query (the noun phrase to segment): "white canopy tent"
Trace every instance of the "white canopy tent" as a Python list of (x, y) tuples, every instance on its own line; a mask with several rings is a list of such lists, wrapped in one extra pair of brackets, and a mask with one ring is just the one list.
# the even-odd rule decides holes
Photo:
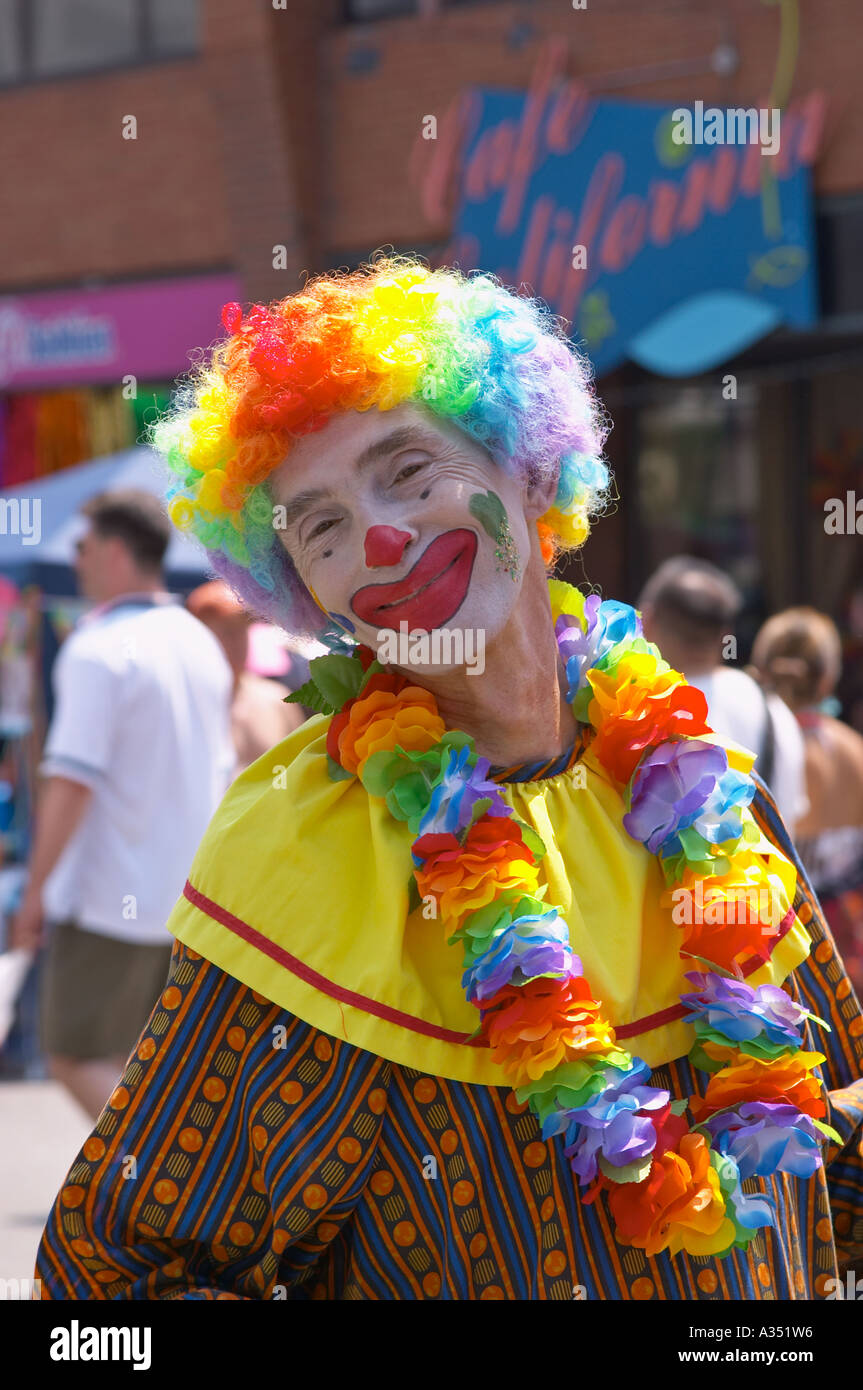
[[(0, 489), (0, 570), (33, 563), (68, 568), (73, 564), (75, 542), (87, 524), (79, 515), (80, 506), (90, 497), (108, 488), (138, 488), (162, 497), (165, 490), (165, 469), (157, 455), (147, 447), (139, 446), (12, 487)], [(204, 576), (210, 573), (206, 553), (176, 530), (170, 541), (165, 563), (167, 571)], [(27, 526), (37, 543), (26, 543), (15, 520), (20, 515), (27, 516)]]

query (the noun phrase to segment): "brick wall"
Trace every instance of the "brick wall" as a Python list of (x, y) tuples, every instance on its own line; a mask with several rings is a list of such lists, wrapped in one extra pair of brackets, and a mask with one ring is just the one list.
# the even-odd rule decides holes
[[(0, 236), (0, 287), (5, 288), (74, 283), (85, 277), (118, 277), (226, 265), (232, 256), (220, 158), (210, 135), (211, 114), (198, 63), (182, 61), (157, 67), (125, 70), (101, 76), (15, 88), (0, 94), (0, 156), (6, 204)], [(137, 117), (138, 139), (122, 139), (122, 120), (127, 114)]]
[[(472, 82), (525, 87), (544, 41), (557, 35), (565, 73), (633, 98), (745, 104), (767, 100), (777, 56), (780, 7), (756, 0), (588, 0), (588, 9), (576, 12), (566, 0), (469, 5), (434, 16), (343, 27), (336, 0), (290, 0), (282, 10), (263, 0), (204, 0), (204, 45), (199, 58), (0, 91), (0, 162), (14, 211), (3, 223), (0, 289), (235, 266), (251, 299), (293, 290), (304, 273), (389, 243), (424, 248), (447, 239), (446, 217), (421, 190), (440, 149), (419, 137), (424, 115), (443, 117), (461, 90)], [(800, 40), (793, 92), (800, 95), (818, 86), (828, 93), (828, 117), (815, 179), (820, 193), (840, 193), (863, 187), (863, 123), (859, 119), (859, 0), (800, 0)], [(720, 79), (708, 70), (708, 56), (722, 40), (735, 42), (742, 58), (736, 75)], [(687, 75), (644, 77), (643, 68), (677, 62), (694, 65)], [(138, 141), (121, 139), (121, 119), (129, 113), (138, 117)], [(287, 246), (287, 268), (273, 270), (272, 247)]]
[[(6, 187), (13, 191), (12, 214), (3, 220), (0, 289), (22, 288), (232, 266), (242, 274), (248, 298), (268, 297), (294, 288), (303, 269), (320, 267), (318, 172), (324, 153), (314, 145), (322, 99), (313, 55), (323, 52), (318, 30), (331, 16), (330, 0), (296, 0), (283, 12), (262, 0), (203, 0), (203, 50), (198, 58), (21, 86), (0, 92), (0, 161)], [(122, 139), (122, 117), (137, 117), (138, 139)], [(273, 270), (273, 246), (287, 248), (287, 269)]]

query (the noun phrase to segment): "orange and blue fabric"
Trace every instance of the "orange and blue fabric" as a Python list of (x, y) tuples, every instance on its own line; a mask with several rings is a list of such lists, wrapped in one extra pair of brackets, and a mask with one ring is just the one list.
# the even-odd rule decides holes
[[(321, 720), (312, 720), (239, 779), (208, 832), (169, 926), (177, 937), (169, 979), (120, 1081), (68, 1174), (44, 1232), (36, 1264), (43, 1297), (55, 1299), (704, 1299), (810, 1299), (828, 1296), (841, 1271), (863, 1259), (863, 1017), (818, 905), (769, 794), (761, 786), (750, 809), (780, 872), (795, 869), (794, 920), (805, 925), (812, 947), (791, 930), (753, 980), (778, 983), (833, 1030), (818, 1032), (830, 1124), (840, 1138), (825, 1145), (824, 1166), (806, 1180), (784, 1173), (746, 1180), (747, 1191), (772, 1197), (777, 1222), (724, 1259), (684, 1253), (652, 1255), (618, 1242), (604, 1199), (583, 1202), (558, 1134), (544, 1140), (538, 1119), (505, 1085), (470, 1031), (473, 1020), (439, 933), (407, 899), (405, 848), (396, 826), (347, 783), (315, 778), (323, 740)], [(654, 908), (663, 886), (654, 860), (620, 833), (620, 797), (581, 744), (557, 763), (497, 772), (503, 793), (551, 847), (543, 865), (619, 1037), (634, 1038), (657, 1083), (679, 1098), (703, 1095), (708, 1079), (686, 1060), (693, 1038), (680, 1003), (679, 953), (666, 942), (670, 918)], [(308, 873), (326, 864), (315, 903), (298, 901), (284, 864), (306, 855)], [(373, 846), (359, 885), (357, 853), (348, 876), (339, 872), (347, 844)], [(355, 924), (335, 949), (332, 924)]]

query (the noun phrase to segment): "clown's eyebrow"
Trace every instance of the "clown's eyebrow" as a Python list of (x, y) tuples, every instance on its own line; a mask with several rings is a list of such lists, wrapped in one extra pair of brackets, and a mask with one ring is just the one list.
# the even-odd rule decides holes
[(356, 471), (360, 472), (383, 457), (413, 445), (428, 445), (433, 439), (429, 432), (414, 426), (405, 426), (391, 432), (366, 448), (358, 457), (355, 465)]
[[(433, 438), (428, 432), (416, 427), (407, 426), (395, 430), (367, 447), (356, 459), (355, 471), (359, 473), (386, 456), (411, 446), (429, 445)], [(333, 491), (328, 488), (305, 489), (285, 505), (284, 528), (292, 526), (306, 510), (321, 501), (335, 498)]]
[(320, 488), (306, 490), (296, 495), (292, 500), (283, 506), (285, 515), (283, 525), (285, 529), (291, 527), (299, 520), (303, 513), (320, 501), (333, 497), (334, 495), (330, 489)]

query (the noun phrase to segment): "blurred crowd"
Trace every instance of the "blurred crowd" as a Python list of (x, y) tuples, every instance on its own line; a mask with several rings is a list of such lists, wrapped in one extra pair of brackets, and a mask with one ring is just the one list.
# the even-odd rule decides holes
[[(199, 840), (232, 779), (301, 724), (306, 712), (284, 699), (308, 672), (303, 657), (287, 650), (287, 635), (254, 620), (222, 582), (204, 582), (183, 601), (167, 591), (163, 567), (172, 527), (155, 495), (127, 488), (99, 494), (83, 507), (85, 526), (76, 548), (77, 589), (91, 606), (61, 646), (52, 670), (53, 712), (38, 762), (38, 788), (18, 900), (6, 914), (6, 953), (0, 957), (0, 1048), (10, 1034), (29, 1071), (35, 1056), (93, 1118), (99, 1115), (165, 983), (172, 945), (164, 924), (184, 886)], [(29, 997), (35, 1007), (12, 1008)]]
[[(172, 945), (164, 924), (184, 885), (202, 832), (232, 779), (301, 725), (308, 712), (284, 699), (308, 672), (284, 633), (256, 622), (221, 581), (204, 582), (183, 602), (166, 591), (163, 567), (170, 526), (154, 496), (127, 489), (98, 495), (85, 508), (87, 528), (77, 547), (77, 583), (91, 607), (64, 642), (53, 668), (54, 709), (39, 761), (39, 786), (21, 894), (6, 922), (6, 953), (0, 956), (0, 1048), (9, 1034), (38, 1030), (37, 1050), (46, 1068), (92, 1117), (98, 1116), (164, 984)], [(841, 642), (833, 621), (809, 607), (773, 614), (758, 633), (746, 668), (738, 660), (735, 631), (744, 600), (730, 577), (706, 561), (676, 555), (651, 575), (638, 600), (646, 636), (706, 697), (714, 731), (757, 754), (755, 766), (789, 827), (858, 992), (863, 994), (863, 737), (837, 717), (836, 687), (841, 673)], [(36, 1002), (31, 1014), (13, 1001), (26, 998), (28, 981)]]

